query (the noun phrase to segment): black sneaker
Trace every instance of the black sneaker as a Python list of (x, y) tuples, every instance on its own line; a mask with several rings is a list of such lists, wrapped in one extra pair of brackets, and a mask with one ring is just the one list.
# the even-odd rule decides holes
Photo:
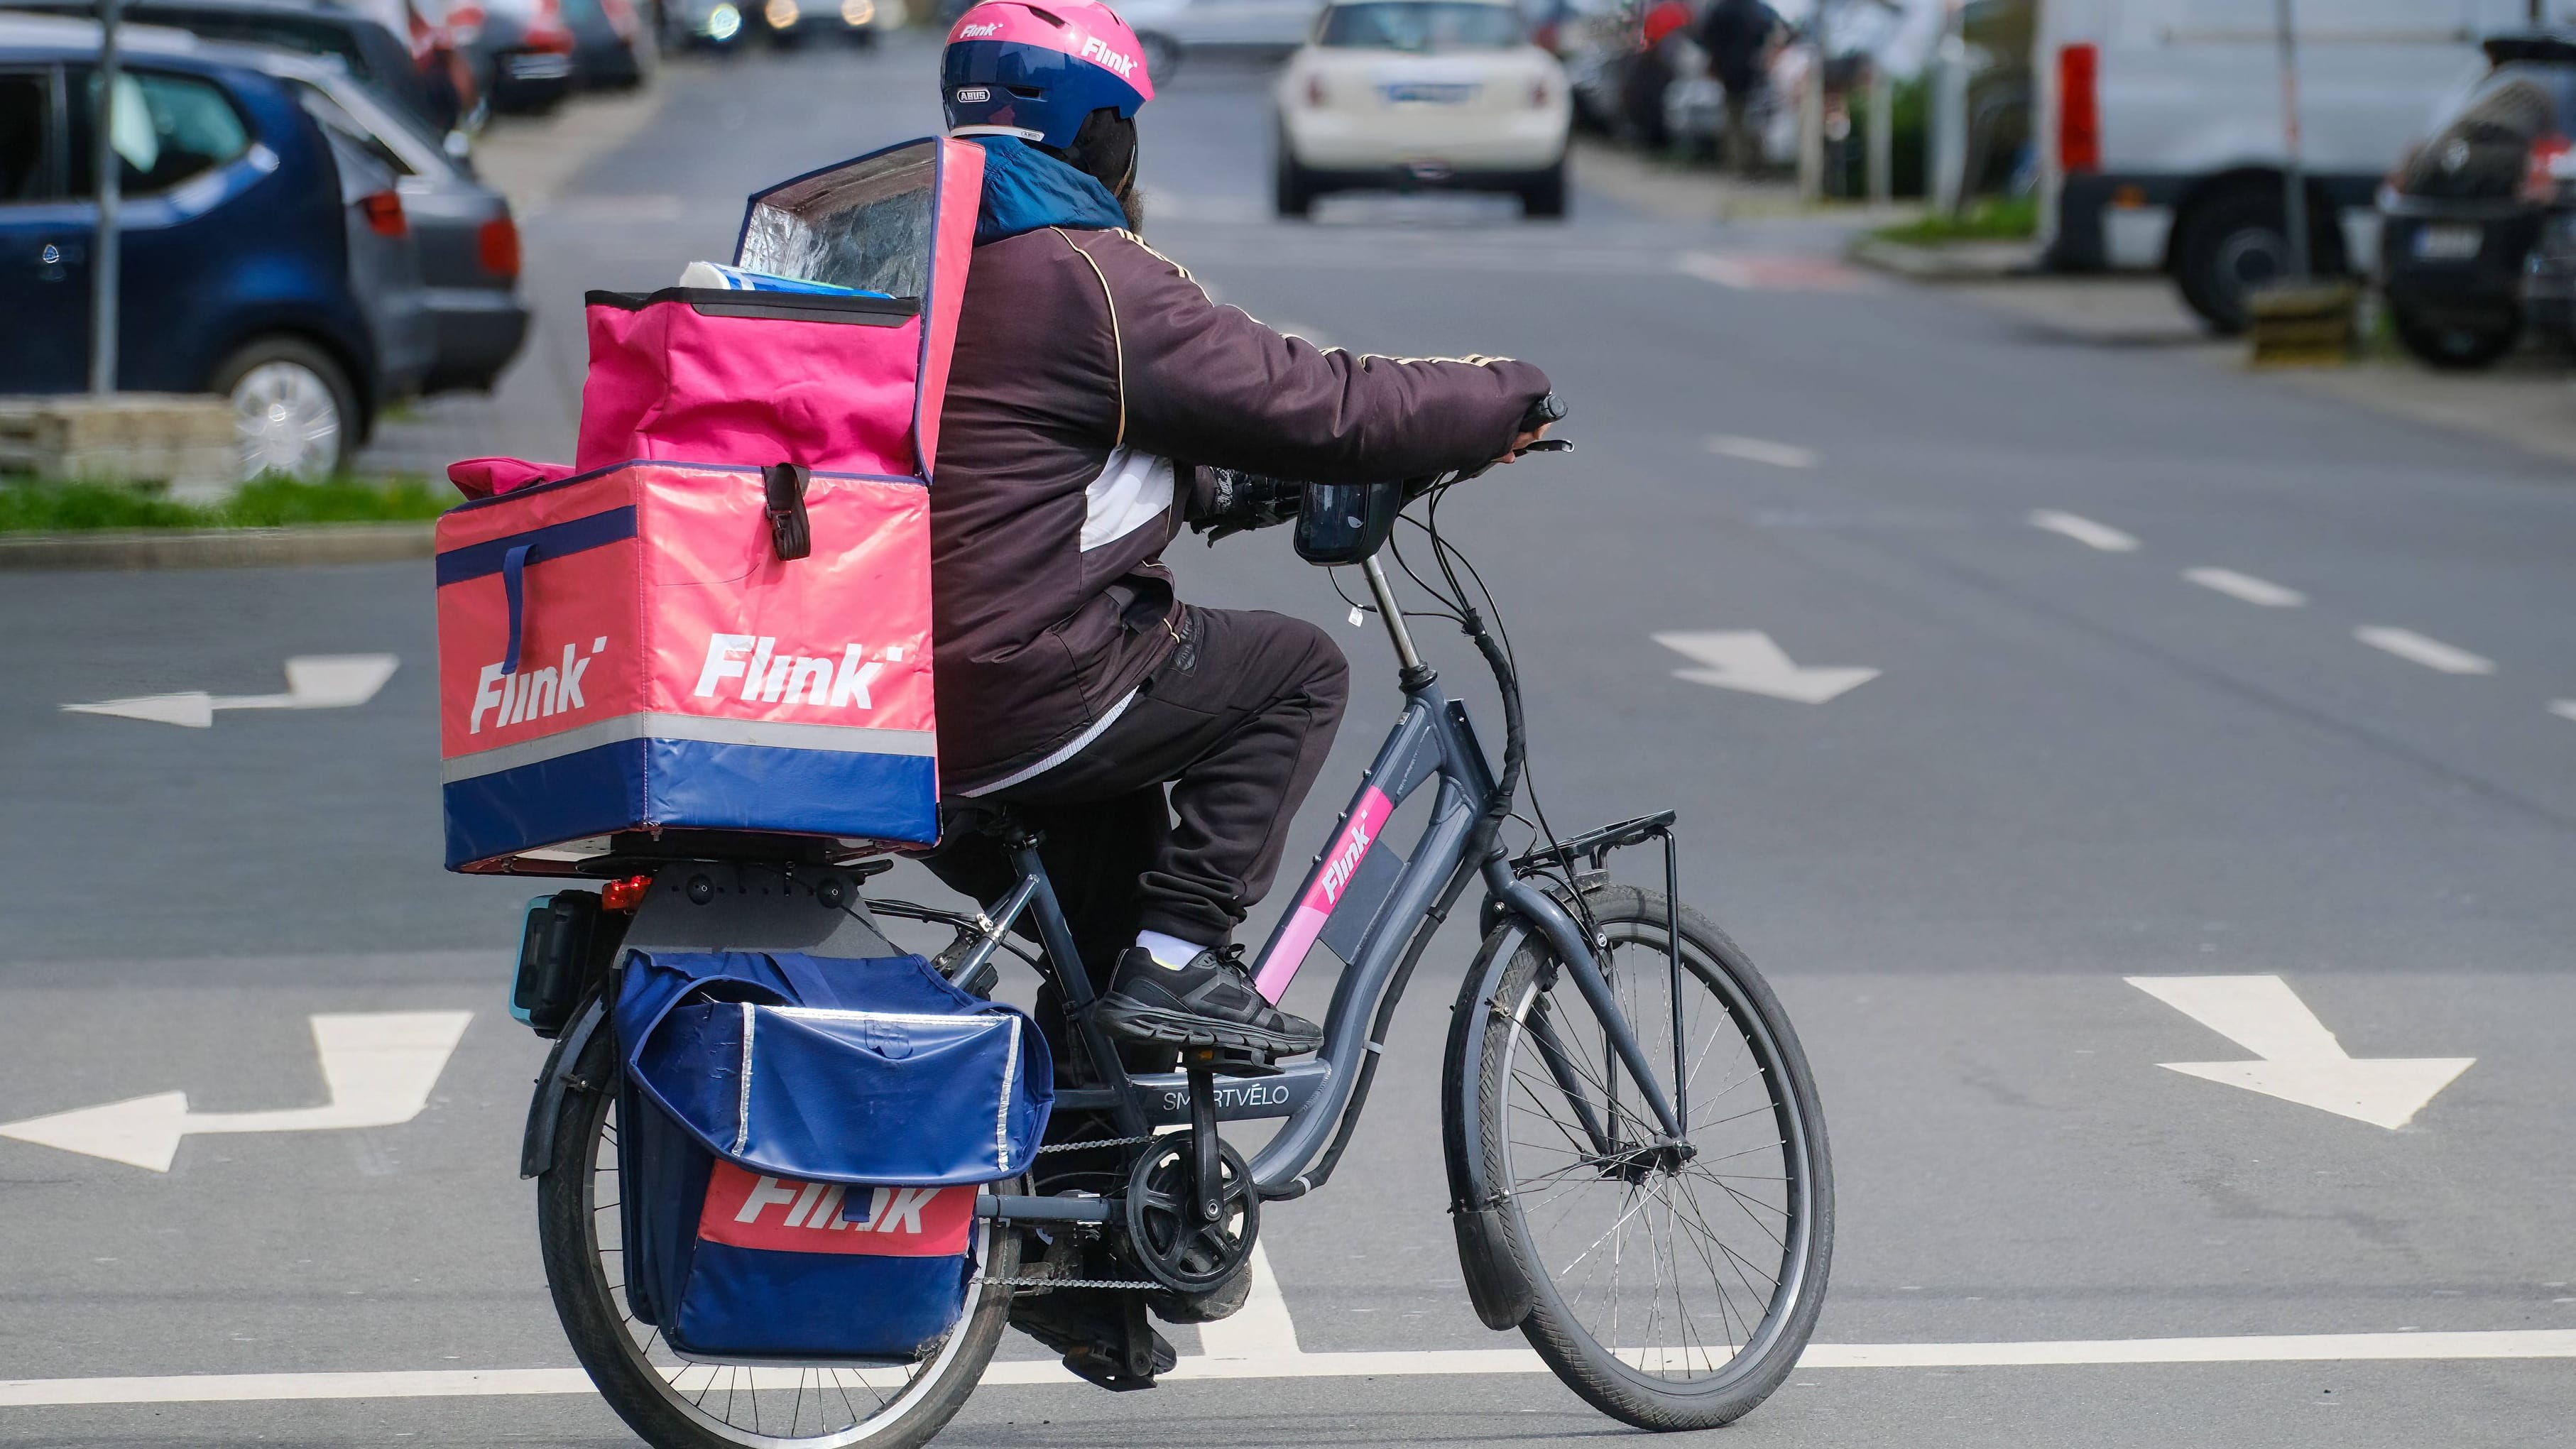
[[(1081, 1378), (1114, 1392), (1155, 1388), (1157, 1376), (1176, 1367), (1178, 1355), (1169, 1341), (1138, 1318), (1130, 1319), (1127, 1306), (1137, 1290), (1055, 1289), (1013, 1301), (1008, 1323), (1063, 1356), (1063, 1366)], [(1132, 1337), (1142, 1335), (1134, 1344), (1148, 1360), (1142, 1373), (1128, 1355)]]
[(1122, 956), (1114, 984), (1096, 1007), (1100, 1024), (1110, 1036), (1125, 1041), (1240, 1052), (1265, 1060), (1313, 1052), (1322, 1045), (1323, 1032), (1316, 1024), (1278, 1010), (1258, 994), (1249, 981), (1239, 945), (1200, 952), (1188, 965), (1177, 970), (1160, 965), (1144, 947), (1133, 947)]

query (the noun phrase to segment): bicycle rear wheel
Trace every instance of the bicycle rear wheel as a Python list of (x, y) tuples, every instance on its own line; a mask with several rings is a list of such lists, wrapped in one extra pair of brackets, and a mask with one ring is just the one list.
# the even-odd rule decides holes
[(1503, 1236), (1534, 1292), (1523, 1333), (1560, 1379), (1604, 1413), (1640, 1428), (1683, 1431), (1728, 1423), (1757, 1406), (1789, 1373), (1810, 1336), (1825, 1290), (1834, 1222), (1826, 1133), (1808, 1066), (1784, 1012), (1739, 948), (1695, 912), (1682, 909), (1678, 1071), (1665, 897), (1628, 887), (1597, 887), (1585, 896), (1609, 948), (1601, 959), (1611, 990), (1670, 1100), (1676, 1079), (1683, 1084), (1687, 1153), (1656, 1148), (1660, 1130), (1592, 1010), (1544, 942), (1532, 936), (1506, 968), (1484, 1021), (1478, 1101), (1485, 1172), (1508, 1197)]
[(962, 1406), (983, 1374), (1006, 1324), (1011, 1290), (982, 1281), (1016, 1276), (1019, 1234), (980, 1220), (975, 1228), (978, 1272), (958, 1323), (932, 1354), (917, 1363), (885, 1367), (814, 1364), (725, 1363), (684, 1357), (672, 1350), (657, 1328), (637, 1322), (625, 1297), (616, 1098), (618, 1063), (607, 1031), (590, 1041), (574, 1075), (592, 1087), (567, 1093), (559, 1110), (552, 1161), (539, 1184), (539, 1236), (550, 1289), (572, 1348), (608, 1403), (640, 1438), (657, 1449), (909, 1449), (928, 1442)]

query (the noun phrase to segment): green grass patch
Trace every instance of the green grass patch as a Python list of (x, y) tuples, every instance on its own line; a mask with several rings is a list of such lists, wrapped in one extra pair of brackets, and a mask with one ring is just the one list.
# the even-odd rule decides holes
[(433, 520), (458, 499), (413, 477), (379, 482), (338, 479), (318, 483), (266, 477), (250, 484), (225, 503), (204, 505), (174, 500), (154, 488), (115, 484), (30, 482), (0, 484), (0, 533), (36, 533), (146, 529), (217, 529), (337, 523)]
[(1870, 234), (1878, 239), (1907, 244), (1938, 244), (1943, 242), (2021, 240), (2035, 236), (2037, 228), (2037, 197), (1983, 198), (1956, 219), (1928, 215), (1913, 222), (1878, 229)]

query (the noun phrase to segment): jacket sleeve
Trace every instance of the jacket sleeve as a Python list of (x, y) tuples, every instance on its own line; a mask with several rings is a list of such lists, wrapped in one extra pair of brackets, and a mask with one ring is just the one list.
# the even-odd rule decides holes
[(1118, 335), (1123, 444), (1195, 463), (1312, 482), (1392, 481), (1490, 461), (1512, 443), (1519, 420), (1551, 387), (1537, 367), (1508, 359), (1394, 359), (1328, 350), (1274, 331), (1235, 307), (1217, 305), (1185, 271), (1124, 232), (1097, 232), (1071, 238), (1100, 271)]

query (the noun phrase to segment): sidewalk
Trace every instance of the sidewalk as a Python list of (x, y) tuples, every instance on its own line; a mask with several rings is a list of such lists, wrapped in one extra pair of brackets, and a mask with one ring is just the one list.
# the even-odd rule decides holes
[(1620, 204), (1663, 220), (1722, 224), (1735, 221), (1788, 219), (1825, 220), (1853, 227), (1874, 227), (1909, 220), (1921, 213), (1919, 204), (1908, 203), (1879, 208), (1856, 202), (1835, 201), (1808, 208), (1799, 201), (1794, 177), (1765, 177), (1748, 181), (1709, 165), (1684, 165), (1622, 149), (1596, 137), (1577, 135), (1571, 149), (1572, 176), (1578, 185)]
[(2542, 457), (2576, 464), (2576, 372), (2557, 359), (2526, 352), (2484, 372), (2449, 373), (2432, 370), (2393, 350), (2374, 352), (2345, 367), (2251, 370), (2245, 339), (2216, 337), (2182, 304), (2169, 279), (2159, 276), (2041, 275), (1945, 283), (1944, 292), (1991, 310), (2048, 337), (2107, 347), (2159, 349), (2200, 366), (2238, 370), (2266, 385), (2288, 387), (2422, 424), (2502, 443)]

